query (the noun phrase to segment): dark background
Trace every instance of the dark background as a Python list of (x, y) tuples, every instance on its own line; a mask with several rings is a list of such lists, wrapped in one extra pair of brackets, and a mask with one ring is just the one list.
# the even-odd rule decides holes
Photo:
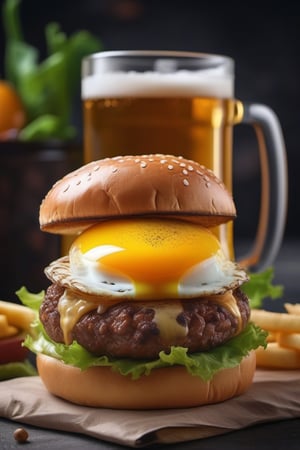
[[(45, 57), (45, 45), (44, 28), (47, 23), (57, 21), (66, 33), (70, 34), (81, 29), (87, 29), (101, 39), (104, 50), (123, 50), (144, 49), (181, 50), (222, 54), (230, 56), (236, 61), (236, 97), (242, 100), (266, 104), (276, 112), (281, 122), (286, 144), (289, 176), (289, 205), (285, 238), (295, 238), (300, 236), (297, 220), (300, 213), (300, 186), (298, 173), (300, 161), (299, 131), (300, 127), (300, 14), (297, 2), (282, 1), (270, 2), (262, 1), (241, 2), (181, 0), (24, 0), (21, 4), (21, 19), (26, 40), (40, 49), (41, 60)], [(236, 225), (237, 234), (250, 239), (254, 232), (259, 198), (259, 166), (254, 132), (243, 124), (235, 128), (234, 162), (235, 166), (234, 195), (239, 213)], [(74, 110), (74, 122), (81, 128), (80, 86), (78, 86), (78, 97)], [(0, 34), (0, 71), (3, 75), (4, 35), (1, 23)]]

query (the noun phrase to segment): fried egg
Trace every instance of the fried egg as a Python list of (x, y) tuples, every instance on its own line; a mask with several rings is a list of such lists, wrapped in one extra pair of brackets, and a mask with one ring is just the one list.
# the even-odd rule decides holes
[(218, 240), (212, 232), (198, 225), (177, 220), (138, 219), (108, 221), (97, 224), (89, 228), (76, 238), (70, 248), (69, 259), (63, 259), (59, 262), (54, 262), (48, 270), (48, 277), (55, 281), (62, 276), (64, 285), (71, 287), (77, 286), (81, 291), (94, 295), (121, 297), (138, 300), (187, 298), (213, 294), (221, 294), (243, 283), (247, 278), (246, 273), (233, 262), (225, 258)]

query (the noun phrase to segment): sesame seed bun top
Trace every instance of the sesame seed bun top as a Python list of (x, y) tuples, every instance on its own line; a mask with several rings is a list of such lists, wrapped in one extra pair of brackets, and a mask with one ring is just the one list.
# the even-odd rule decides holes
[(226, 189), (223, 183), (216, 177), (212, 171), (193, 161), (170, 155), (152, 154), (139, 156), (124, 156), (109, 158), (91, 162), (68, 174), (56, 183), (48, 193), (42, 202), (40, 209), (40, 226), (43, 231), (62, 234), (73, 234), (79, 232), (101, 220), (108, 220), (127, 217), (172, 217), (197, 223), (206, 227), (213, 227), (235, 218), (236, 214), (235, 206), (231, 195)]

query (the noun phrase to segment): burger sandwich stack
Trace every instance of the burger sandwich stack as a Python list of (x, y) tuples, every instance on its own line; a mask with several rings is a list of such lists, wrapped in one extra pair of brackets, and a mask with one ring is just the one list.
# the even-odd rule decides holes
[(234, 220), (236, 211), (232, 197), (223, 184), (210, 170), (193, 161), (170, 155), (151, 155), (115, 157), (92, 162), (70, 173), (56, 183), (44, 198), (40, 208), (40, 227), (46, 232), (75, 236), (67, 254), (49, 264), (45, 271), (50, 283), (39, 306), (39, 319), (24, 343), (37, 354), (37, 370), (48, 391), (70, 402), (88, 406), (127, 409), (156, 409), (189, 407), (218, 402), (244, 393), (251, 385), (256, 365), (254, 349), (265, 344), (265, 333), (251, 322), (249, 300), (241, 288), (247, 280), (247, 273), (225, 254), (214, 231), (218, 225)]

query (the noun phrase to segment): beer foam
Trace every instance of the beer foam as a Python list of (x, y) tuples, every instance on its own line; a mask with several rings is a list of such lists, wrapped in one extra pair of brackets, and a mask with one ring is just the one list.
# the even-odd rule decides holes
[(82, 99), (103, 98), (144, 97), (174, 97), (199, 96), (229, 98), (233, 97), (233, 76), (229, 75), (218, 69), (209, 69), (202, 71), (178, 71), (174, 73), (144, 72), (122, 72), (104, 73), (87, 76), (82, 80)]

